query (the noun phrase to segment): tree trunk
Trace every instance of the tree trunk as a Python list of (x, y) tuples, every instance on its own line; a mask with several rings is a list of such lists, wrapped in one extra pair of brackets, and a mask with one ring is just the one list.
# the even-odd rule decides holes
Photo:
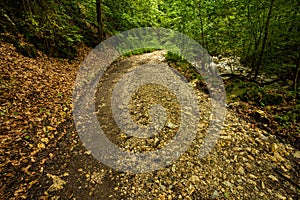
[(96, 6), (97, 20), (98, 26), (97, 24), (97, 29), (99, 37), (102, 42), (103, 39), (103, 21), (102, 17), (103, 19), (102, 12), (102, 0), (96, 0)]
[(300, 64), (300, 52), (296, 61), (296, 67), (293, 80), (293, 88), (295, 93), (296, 99), (297, 97), (297, 84), (299, 76)]
[(275, 0), (271, 0), (271, 4), (270, 5), (267, 19), (265, 29), (264, 38), (263, 40), (261, 52), (259, 58), (255, 72), (254, 79), (254, 80), (257, 79), (258, 74), (260, 69), (261, 63), (265, 48), (267, 40), (268, 33), (269, 29), (270, 20), (272, 13), (272, 11), (274, 3)]

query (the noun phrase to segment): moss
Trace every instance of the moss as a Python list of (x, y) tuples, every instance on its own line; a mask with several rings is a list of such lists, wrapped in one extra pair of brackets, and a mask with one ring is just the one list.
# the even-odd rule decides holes
[(262, 99), (262, 103), (265, 105), (280, 105), (282, 102), (283, 104), (284, 98), (281, 94), (265, 94)]
[(226, 85), (227, 96), (228, 98), (227, 99), (229, 102), (238, 101), (240, 100), (246, 102), (250, 102), (258, 104), (260, 104), (261, 101), (265, 92), (264, 89), (255, 83), (251, 82), (245, 82), (239, 79), (237, 79), (233, 81), (233, 82)]

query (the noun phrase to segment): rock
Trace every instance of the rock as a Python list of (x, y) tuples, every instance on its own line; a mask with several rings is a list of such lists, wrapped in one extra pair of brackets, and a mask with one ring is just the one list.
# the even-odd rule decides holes
[(53, 184), (48, 188), (48, 192), (51, 192), (61, 190), (66, 183), (66, 182), (59, 177), (55, 175), (48, 174), (46, 175), (50, 178), (52, 178)]
[(244, 168), (243, 167), (239, 167), (240, 168), (236, 171), (240, 174), (243, 175), (245, 174)]
[(211, 197), (211, 199), (217, 199), (219, 196), (219, 194), (217, 190), (215, 190)]
[(244, 190), (244, 188), (243, 187), (239, 185), (238, 187), (237, 185), (237, 189), (240, 190)]
[(276, 195), (279, 199), (284, 200), (288, 199), (286, 197), (282, 195), (277, 193)]
[(227, 187), (230, 187), (231, 189), (232, 185), (229, 181), (224, 181), (222, 184)]
[(167, 127), (173, 129), (173, 128), (177, 128), (178, 126), (177, 125), (170, 122), (167, 122), (166, 125)]
[(190, 181), (195, 184), (195, 183), (200, 181), (199, 177), (195, 175), (193, 175), (190, 177)]
[(249, 174), (249, 177), (253, 179), (257, 179), (257, 177), (255, 175), (251, 174)]
[(277, 151), (278, 147), (279, 146), (275, 143), (274, 142), (271, 146), (271, 151), (273, 152)]
[(274, 152), (274, 156), (271, 157), (271, 158), (274, 162), (278, 162), (285, 161), (285, 160), (278, 152)]
[(265, 189), (265, 185), (263, 181), (262, 180), (261, 185), (262, 189)]
[(161, 184), (160, 183), (160, 187), (164, 192), (166, 190), (166, 186), (165, 186)]
[(255, 186), (257, 185), (256, 182), (250, 179), (246, 180), (249, 181), (247, 182)]
[(37, 145), (38, 149), (45, 149), (45, 144), (43, 143), (38, 143)]
[(267, 176), (273, 181), (279, 182), (279, 181), (275, 176), (271, 175)]
[(164, 194), (159, 194), (158, 199), (161, 200), (165, 200), (166, 199)]
[(70, 173), (66, 172), (62, 175), (65, 176), (69, 176), (69, 174)]
[(293, 155), (294, 157), (300, 159), (300, 151), (296, 151)]
[(252, 160), (252, 161), (256, 159), (251, 155), (247, 155), (248, 159)]
[(54, 196), (49, 199), (51, 200), (59, 200), (60, 198), (60, 196)]
[(231, 140), (233, 138), (229, 135), (227, 136), (220, 136), (220, 139), (225, 140)]

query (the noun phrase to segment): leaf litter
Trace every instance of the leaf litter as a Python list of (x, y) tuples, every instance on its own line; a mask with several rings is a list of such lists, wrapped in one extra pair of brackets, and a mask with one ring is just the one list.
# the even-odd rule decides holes
[[(299, 199), (299, 151), (289, 144), (280, 143), (272, 133), (260, 129), (236, 115), (231, 109), (229, 104), (224, 129), (216, 146), (208, 156), (199, 160), (197, 156), (209, 119), (203, 115), (203, 122), (199, 127), (200, 133), (186, 153), (170, 166), (152, 173), (136, 174), (131, 174), (114, 171), (103, 165), (93, 158), (89, 151), (84, 148), (77, 135), (72, 118), (72, 102), (71, 98), (73, 86), (77, 70), (90, 49), (81, 46), (82, 54), (74, 61), (50, 58), (40, 53), (36, 59), (22, 57), (11, 44), (0, 43), (0, 137), (1, 141), (0, 156), (0, 199), (162, 199)], [(174, 134), (176, 127), (176, 115), (163, 134), (147, 141), (132, 139), (121, 133), (107, 135), (123, 148), (133, 151), (150, 151), (157, 147), (161, 148)], [(133, 56), (115, 66), (115, 71), (122, 65), (131, 65), (148, 62), (152, 59), (163, 62), (160, 53), (153, 53)], [(203, 113), (209, 112), (207, 108), (208, 96), (198, 88), (197, 94), (202, 106)], [(133, 99), (133, 105), (143, 104), (138, 98), (148, 92), (146, 88)], [(132, 107), (138, 111), (142, 106)], [(191, 81), (196, 88), (197, 81)], [(107, 90), (108, 84), (102, 88)], [(115, 82), (114, 78), (108, 81)], [(115, 131), (115, 127), (109, 131)], [(166, 98), (166, 102), (171, 101)]]

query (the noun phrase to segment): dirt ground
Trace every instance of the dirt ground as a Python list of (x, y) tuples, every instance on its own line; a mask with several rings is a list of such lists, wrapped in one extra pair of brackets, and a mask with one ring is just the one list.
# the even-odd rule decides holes
[[(209, 96), (194, 83), (192, 84), (196, 91), (202, 118), (199, 125), (198, 134), (190, 147), (177, 161), (163, 169), (151, 173), (133, 174), (115, 171), (104, 165), (93, 157), (80, 140), (75, 128), (72, 113), (72, 93), (77, 70), (90, 49), (82, 47), (82, 54), (74, 61), (50, 58), (40, 53), (36, 59), (24, 57), (18, 53), (12, 45), (0, 43), (0, 141), (0, 199), (39, 199), (43, 200), (78, 199), (194, 199), (300, 199), (300, 152), (293, 145), (281, 142), (270, 132), (259, 128), (254, 124), (244, 120), (242, 116), (234, 111), (238, 104), (228, 105), (224, 126), (217, 144), (209, 155), (201, 159), (197, 156), (209, 122), (207, 115), (209, 111)], [(127, 150), (134, 151), (150, 151), (156, 148), (162, 148), (174, 134), (176, 127), (167, 127), (155, 138), (142, 140), (125, 136), (114, 124), (109, 106), (105, 106), (98, 111), (98, 118), (101, 125), (110, 124), (105, 129), (109, 138), (117, 145)], [(110, 97), (109, 87), (128, 69), (143, 63), (158, 63), (163, 62), (163, 52), (154, 52), (123, 59), (111, 66), (109, 76), (105, 76), (99, 84), (97, 97)], [(139, 99), (145, 97), (152, 101), (147, 95), (154, 93), (150, 86), (141, 89), (131, 102), (136, 117), (144, 106)], [(166, 105), (177, 105), (172, 99), (172, 93), (156, 87), (163, 92), (157, 99), (162, 99)], [(109, 105), (109, 98), (96, 98), (96, 105)], [(176, 122), (176, 108), (173, 116)]]

